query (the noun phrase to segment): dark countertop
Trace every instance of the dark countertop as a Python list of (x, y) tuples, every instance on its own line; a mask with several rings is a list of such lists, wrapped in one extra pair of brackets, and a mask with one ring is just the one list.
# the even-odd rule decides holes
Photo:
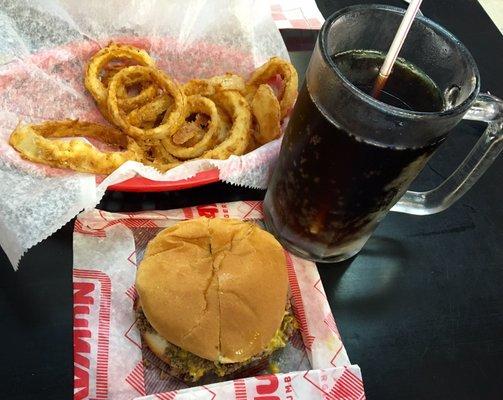
[[(421, 217), (391, 213), (381, 224), (360, 255), (343, 263), (319, 266), (320, 273), (341, 334), (351, 360), (361, 366), (368, 399), (503, 399), (503, 312), (503, 157), (500, 157), (472, 189), (447, 211), (433, 216)], [(73, 392), (72, 326), (72, 224), (68, 224), (55, 234), (28, 252), (21, 263), (19, 272), (14, 273), (4, 254), (0, 253), (0, 314), (3, 327), (0, 333), (0, 399), (69, 399)], [(424, 14), (443, 25), (457, 36), (470, 49), (480, 69), (483, 89), (503, 98), (503, 38), (476, 0), (425, 0), (422, 7)], [(166, 209), (198, 204), (245, 199), (262, 199), (264, 192), (219, 184), (173, 193), (141, 194), (107, 193), (99, 207), (111, 211), (130, 211), (142, 209)], [(433, 187), (451, 172), (474, 144), (482, 129), (480, 124), (464, 122), (453, 132), (412, 187), (422, 189)], [(292, 31), (283, 33), (299, 70), (306, 68), (315, 33)], [(320, 10), (325, 15), (344, 6), (366, 1), (319, 1)], [(404, 3), (398, 0), (385, 2), (403, 7)]]

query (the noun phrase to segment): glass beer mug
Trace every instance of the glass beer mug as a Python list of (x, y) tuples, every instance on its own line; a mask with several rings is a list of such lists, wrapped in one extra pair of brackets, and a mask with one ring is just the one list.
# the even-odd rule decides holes
[[(337, 12), (327, 19), (321, 30), (301, 89), (284, 136), (278, 161), (270, 181), (264, 204), (266, 226), (288, 250), (304, 258), (322, 262), (336, 262), (349, 258), (359, 252), (378, 224), (390, 210), (419, 215), (433, 214), (446, 209), (464, 194), (490, 165), (502, 149), (503, 101), (486, 94), (479, 94), (480, 80), (478, 69), (468, 50), (448, 31), (425, 17), (416, 18), (379, 100), (370, 95), (376, 76), (404, 13), (402, 9), (379, 5), (349, 7)], [(457, 170), (438, 187), (425, 192), (406, 191), (409, 186), (447, 135), (462, 119), (485, 121), (488, 126), (476, 145)]]

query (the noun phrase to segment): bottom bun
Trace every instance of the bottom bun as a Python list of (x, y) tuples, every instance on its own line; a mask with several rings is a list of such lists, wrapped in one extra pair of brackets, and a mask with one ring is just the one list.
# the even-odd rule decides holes
[(138, 321), (137, 322), (144, 343), (151, 350), (153, 354), (166, 364), (166, 368), (161, 368), (171, 375), (186, 382), (198, 382), (202, 377), (213, 376), (220, 378), (237, 375), (262, 363), (268, 359), (274, 351), (284, 347), (297, 328), (298, 325), (289, 308), (285, 312), (281, 327), (265, 350), (261, 353), (243, 362), (233, 363), (224, 363), (214, 362), (200, 357), (182, 349), (169, 342), (158, 333), (149, 323), (140, 307), (138, 307), (137, 312)]

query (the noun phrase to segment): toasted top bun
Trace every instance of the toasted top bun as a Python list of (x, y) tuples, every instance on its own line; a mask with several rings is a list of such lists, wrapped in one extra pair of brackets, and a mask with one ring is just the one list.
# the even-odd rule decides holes
[(183, 349), (206, 359), (223, 363), (242, 362), (263, 351), (280, 326), (285, 312), (288, 285), (285, 256), (282, 247), (271, 234), (259, 228), (256, 224), (233, 219), (212, 219), (201, 218), (182, 222), (160, 232), (148, 245), (143, 259), (137, 271), (136, 286), (144, 313), (153, 328), (168, 341)]

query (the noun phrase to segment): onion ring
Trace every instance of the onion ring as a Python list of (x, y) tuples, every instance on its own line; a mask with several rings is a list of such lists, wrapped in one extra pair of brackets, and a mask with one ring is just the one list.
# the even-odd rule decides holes
[[(18, 125), (10, 136), (9, 143), (20, 153), (22, 157), (31, 161), (55, 167), (70, 169), (81, 172), (100, 174), (109, 174), (125, 162), (129, 160), (139, 161), (142, 153), (138, 145), (131, 139), (116, 129), (103, 125), (75, 120), (63, 120), (61, 121), (48, 121), (38, 124)], [(126, 151), (102, 152), (90, 144), (77, 139), (66, 141), (48, 139), (53, 138), (73, 137), (74, 136), (96, 138), (107, 144), (120, 146)]]
[(254, 137), (257, 143), (260, 145), (270, 142), (280, 136), (281, 132), (281, 115), (280, 104), (273, 91), (269, 85), (263, 84), (258, 87), (251, 103), (251, 111), (257, 125), (257, 129), (254, 130)]
[(147, 103), (142, 106), (131, 111), (127, 116), (127, 122), (133, 126), (137, 127), (141, 127), (143, 125), (151, 123), (153, 124), (162, 113), (166, 112), (169, 106), (173, 103), (170, 97), (163, 94), (153, 99), (152, 101)]
[(245, 153), (247, 153), (251, 152), (255, 150), (260, 146), (256, 141), (254, 136), (252, 135), (248, 146)]
[[(147, 66), (154, 66), (155, 62), (146, 51), (132, 46), (114, 43), (110, 43), (108, 46), (102, 49), (92, 56), (87, 65), (84, 82), (85, 86), (95, 100), (99, 108), (103, 111), (107, 109), (106, 105), (108, 93), (107, 87), (100, 78), (101, 72), (109, 62), (118, 59), (124, 59), (131, 60), (140, 65)], [(107, 79), (112, 79), (116, 74), (115, 72), (112, 77)]]
[(230, 130), (232, 126), (232, 122), (230, 118), (221, 108), (217, 106), (220, 121), (217, 133), (215, 139), (215, 146), (218, 145), (228, 138)]
[[(125, 112), (129, 112), (136, 108), (141, 106), (150, 101), (157, 95), (157, 87), (149, 82), (145, 82), (142, 76), (129, 81), (118, 90), (119, 105)], [(127, 66), (123, 65), (108, 67), (104, 68), (105, 75), (102, 79), (103, 85), (108, 89), (109, 83), (113, 76)], [(140, 87), (135, 95), (129, 95), (127, 88), (129, 86), (135, 86)]]
[(118, 92), (118, 99), (119, 107), (126, 112), (130, 112), (135, 109), (144, 105), (151, 101), (156, 97), (157, 93), (157, 89), (155, 85), (151, 84), (146, 85), (141, 83), (137, 83), (141, 86), (139, 93), (133, 96), (129, 96), (125, 88), (121, 87), (124, 93)]
[(116, 66), (115, 65), (113, 66), (109, 66), (103, 67), (103, 71), (101, 79), (102, 84), (106, 87), (108, 87), (109, 81), (120, 69), (124, 68), (124, 65), (120, 65)]
[[(164, 172), (190, 159), (226, 159), (233, 155), (239, 156), (278, 137), (281, 133), (281, 121), (291, 109), (297, 96), (298, 75), (293, 66), (287, 61), (274, 57), (253, 72), (248, 81), (235, 74), (229, 73), (205, 79), (194, 79), (180, 86), (166, 74), (155, 67), (155, 62), (146, 51), (133, 46), (111, 43), (91, 57), (86, 67), (84, 83), (105, 118), (117, 126), (122, 131), (106, 126), (74, 120), (50, 121), (38, 124), (18, 125), (9, 139), (10, 144), (26, 159), (56, 167), (97, 174), (109, 174), (128, 160), (140, 161)], [(98, 139), (117, 148), (108, 151), (72, 136)]]
[(176, 158), (167, 151), (159, 140), (148, 140), (137, 142), (143, 151), (143, 155), (141, 161), (144, 165), (150, 166), (162, 172), (166, 172), (166, 171), (175, 167), (181, 164), (181, 161)]
[[(209, 116), (208, 128), (206, 132), (203, 131), (203, 135), (201, 139), (191, 146), (187, 147), (177, 144), (173, 141), (174, 137), (178, 132), (169, 138), (161, 141), (167, 151), (179, 159), (187, 159), (196, 158), (202, 155), (205, 151), (209, 150), (214, 143), (215, 139), (214, 140), (219, 124), (219, 115), (215, 103), (207, 98), (199, 95), (192, 95), (187, 98), (187, 111), (185, 116), (185, 120), (193, 114), (203, 114)], [(179, 129), (182, 130), (191, 126), (190, 125), (186, 123)]]
[(251, 124), (251, 115), (250, 108), (244, 97), (240, 93), (233, 91), (221, 91), (210, 98), (231, 117), (232, 125), (228, 133), (228, 137), (223, 140), (220, 144), (202, 154), (200, 158), (219, 159), (226, 159), (232, 155), (243, 155), (248, 147), (251, 136), (250, 132)]
[[(123, 69), (114, 76), (110, 82), (107, 103), (108, 107), (108, 111), (113, 122), (127, 134), (132, 137), (139, 140), (146, 139), (162, 139), (167, 138), (174, 134), (181, 126), (185, 122), (186, 102), (186, 97), (180, 89), (178, 85), (163, 72), (152, 67), (138, 66), (132, 66)], [(133, 77), (143, 75), (149, 80), (157, 85), (165, 94), (169, 94), (174, 99), (174, 104), (168, 115), (167, 114), (159, 126), (149, 129), (143, 129), (135, 126), (128, 122), (126, 113), (119, 108), (117, 92), (119, 88), (124, 82)]]
[(254, 93), (261, 84), (266, 84), (269, 80), (273, 79), (276, 75), (280, 75), (284, 82), (284, 89), (279, 98), (279, 102), (281, 110), (281, 118), (285, 117), (294, 105), (298, 92), (298, 75), (296, 70), (291, 63), (280, 58), (276, 57), (272, 57), (269, 61), (254, 71), (247, 82), (247, 91)]
[(227, 74), (212, 77), (207, 79), (193, 79), (189, 81), (182, 86), (182, 89), (187, 96), (198, 94), (207, 97), (209, 97), (220, 91), (231, 90), (239, 91), (244, 93), (245, 89), (245, 81), (241, 76), (230, 73), (225, 73)]

